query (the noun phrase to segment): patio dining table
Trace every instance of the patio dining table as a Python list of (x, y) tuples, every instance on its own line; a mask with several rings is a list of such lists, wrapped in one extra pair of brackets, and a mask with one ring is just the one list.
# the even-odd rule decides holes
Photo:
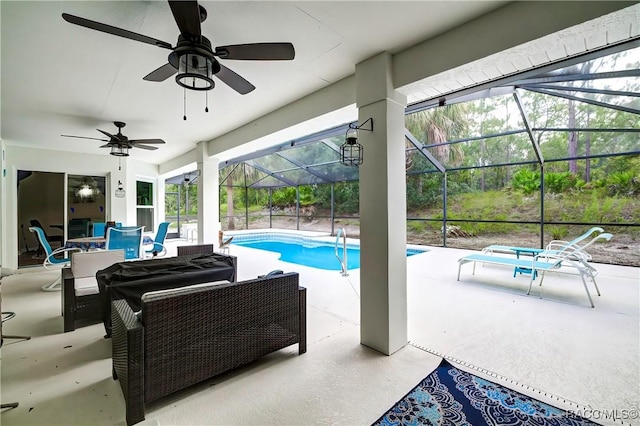
[[(90, 250), (105, 249), (106, 241), (106, 237), (82, 237), (80, 238), (76, 238), (68, 239), (65, 243), (65, 248), (79, 248), (86, 251)], [(143, 245), (153, 244), (154, 240), (149, 236), (144, 235), (143, 238)]]

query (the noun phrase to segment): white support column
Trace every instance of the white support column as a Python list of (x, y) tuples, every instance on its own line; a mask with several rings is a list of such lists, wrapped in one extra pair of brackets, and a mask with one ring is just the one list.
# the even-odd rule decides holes
[(219, 210), (219, 174), (218, 172), (219, 160), (208, 156), (207, 145), (205, 142), (199, 142), (196, 147), (197, 163), (197, 168), (199, 172), (199, 176), (197, 180), (198, 194), (198, 223), (197, 227), (198, 237), (198, 244), (209, 243), (217, 244), (218, 238)]
[(360, 235), (361, 245), (360, 274), (361, 302), (361, 343), (385, 354), (390, 355), (408, 343), (406, 271), (406, 191), (405, 168), (404, 115), (407, 98), (393, 90), (392, 82), (392, 62), (390, 54), (384, 53), (356, 65), (356, 95), (359, 112), (359, 125), (368, 119), (373, 118), (373, 132), (359, 131), (359, 142), (364, 146), (363, 161), (359, 173), (360, 197)]
[(155, 178), (156, 198), (155, 204), (156, 208), (155, 211), (155, 215), (156, 231), (159, 224), (165, 221), (166, 217), (165, 207), (166, 193), (166, 186), (164, 177)]

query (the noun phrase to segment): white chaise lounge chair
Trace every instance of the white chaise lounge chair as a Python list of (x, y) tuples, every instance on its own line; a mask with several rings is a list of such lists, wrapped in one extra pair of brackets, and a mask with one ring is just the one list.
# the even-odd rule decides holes
[[(548, 250), (527, 258), (522, 258), (484, 254), (474, 254), (462, 257), (458, 261), (459, 265), (458, 274), (458, 282), (460, 279), (460, 273), (462, 265), (469, 263), (473, 263), (473, 270), (472, 274), (475, 274), (475, 266), (476, 262), (507, 266), (531, 271), (531, 276), (527, 295), (529, 295), (536, 275), (541, 274), (541, 279), (539, 285), (542, 285), (545, 273), (551, 272), (571, 274), (580, 276), (592, 307), (595, 307), (587, 285), (587, 280), (592, 281), (598, 295), (600, 295), (595, 279), (598, 272), (595, 268), (587, 263), (587, 259), (580, 255), (580, 251), (562, 250)], [(609, 241), (613, 235), (608, 233), (603, 233), (594, 238), (589, 244), (599, 240), (604, 240)]]
[(593, 227), (576, 238), (570, 241), (557, 240), (553, 240), (543, 249), (537, 248), (497, 245), (491, 245), (484, 248), (482, 252), (486, 254), (500, 253), (511, 254), (515, 254), (518, 259), (521, 254), (528, 255), (536, 255), (546, 250), (582, 252), (587, 256), (587, 260), (591, 260), (591, 256), (584, 250), (593, 243), (595, 239), (593, 239), (588, 243), (582, 246), (580, 243), (595, 233), (603, 233), (604, 229), (597, 227)]

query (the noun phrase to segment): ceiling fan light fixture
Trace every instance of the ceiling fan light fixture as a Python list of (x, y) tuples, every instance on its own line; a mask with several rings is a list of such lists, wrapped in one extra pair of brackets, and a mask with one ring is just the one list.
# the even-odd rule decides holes
[(199, 91), (205, 91), (213, 89), (215, 84), (212, 78), (213, 72), (213, 59), (206, 56), (191, 52), (183, 53), (179, 58), (178, 69), (178, 73), (175, 78), (176, 82), (181, 86), (187, 89)]
[(116, 156), (120, 157), (124, 157), (129, 156), (128, 150), (128, 146), (116, 145), (112, 145), (110, 154)]

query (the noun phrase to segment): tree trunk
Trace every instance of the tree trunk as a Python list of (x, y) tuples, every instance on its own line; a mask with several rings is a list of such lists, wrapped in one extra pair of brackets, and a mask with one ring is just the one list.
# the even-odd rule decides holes
[(227, 217), (228, 221), (227, 230), (235, 230), (234, 210), (233, 205), (233, 183), (230, 177), (227, 180), (226, 188), (227, 196)]

